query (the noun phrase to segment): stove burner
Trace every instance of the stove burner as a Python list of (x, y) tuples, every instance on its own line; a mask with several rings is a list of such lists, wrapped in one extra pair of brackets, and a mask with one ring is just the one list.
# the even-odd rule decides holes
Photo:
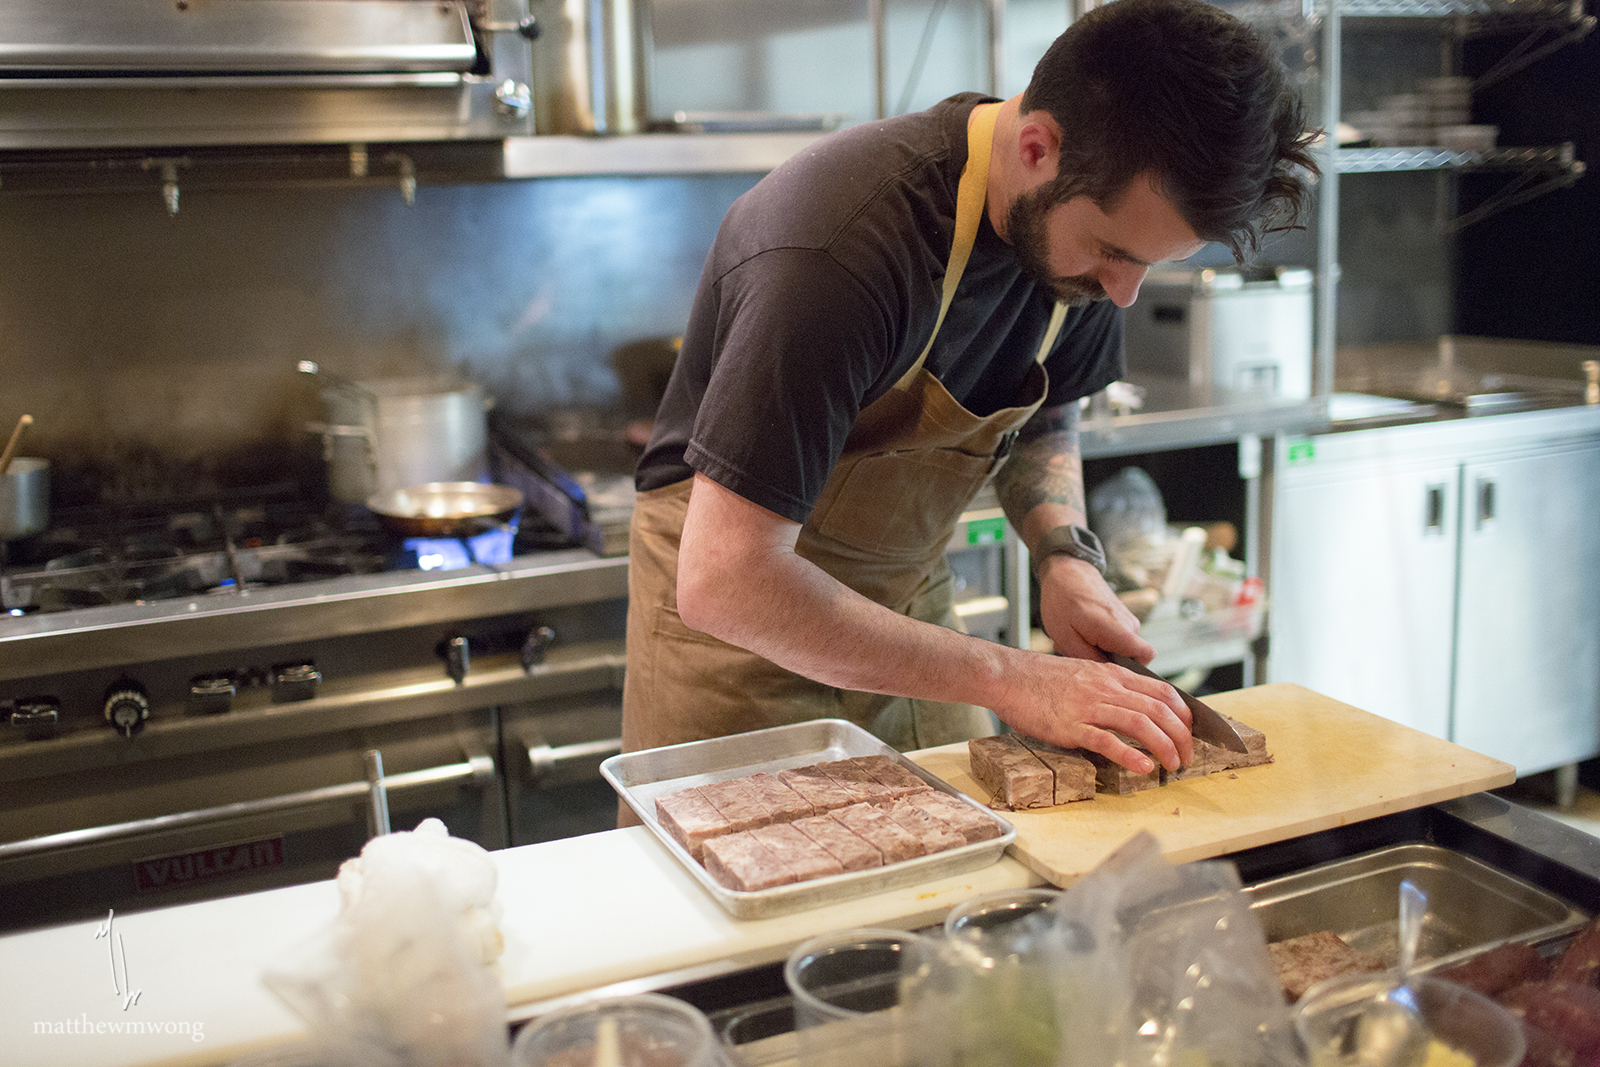
[(176, 599), (202, 594), (231, 594), (246, 589), (385, 570), (388, 547), (377, 526), (341, 515), (321, 515), (300, 504), (279, 503), (154, 515), (82, 516), (79, 522), (60, 522), (0, 562), (0, 607), (11, 613), (68, 611), (75, 608)]
[(393, 570), (439, 570), (508, 563), (516, 554), (573, 547), (576, 543), (533, 513), (524, 513), (506, 525), (466, 539), (404, 539), (386, 529), (368, 509), (352, 505), (323, 510), (290, 499), (195, 508), (169, 513), (106, 513), (85, 508), (56, 514), (53, 526), (35, 537), (0, 545), (0, 610), (13, 615), (60, 612), (81, 608), (178, 599), (201, 595), (228, 596), (240, 591)]
[(403, 541), (399, 553), (390, 559), (396, 569), (449, 570), (476, 564), (494, 565), (509, 562), (513, 555), (517, 523), (514, 519), (503, 526), (468, 538), (408, 538)]

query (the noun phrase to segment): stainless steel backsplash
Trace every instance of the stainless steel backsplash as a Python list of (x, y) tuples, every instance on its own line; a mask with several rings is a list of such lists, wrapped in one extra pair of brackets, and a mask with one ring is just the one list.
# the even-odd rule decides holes
[(303, 430), (320, 412), (316, 381), (296, 371), (297, 361), (310, 358), (332, 373), (359, 378), (461, 369), (507, 410), (522, 417), (567, 407), (606, 408), (619, 403), (619, 384), (610, 354), (630, 341), (682, 332), (705, 252), (728, 205), (755, 180), (744, 176), (551, 180), (422, 187), (409, 207), (395, 189), (369, 188), (185, 189), (179, 214), (169, 216), (157, 193), (0, 194), (0, 419), (6, 433), (24, 411), (36, 418), (20, 452), (52, 459), (64, 502), (130, 500), (280, 479), (320, 464), (320, 447)]

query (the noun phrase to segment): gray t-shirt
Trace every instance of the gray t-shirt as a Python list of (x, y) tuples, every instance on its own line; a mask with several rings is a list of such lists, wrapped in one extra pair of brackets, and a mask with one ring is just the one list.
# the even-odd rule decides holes
[[(673, 484), (699, 471), (742, 497), (796, 522), (805, 522), (860, 410), (887, 391), (915, 361), (935, 326), (953, 233), (957, 184), (967, 156), (966, 125), (971, 109), (991, 98), (964, 93), (919, 113), (849, 128), (825, 139), (783, 164), (735, 202), (724, 220), (702, 273), (682, 347), (635, 478), (640, 491)], [(954, 301), (925, 366), (974, 414), (986, 415), (1015, 403), (1048, 323), (1054, 299), (1021, 271), (1015, 256), (984, 218)], [(1110, 300), (1071, 309), (1046, 365), (1051, 385), (1047, 406), (1070, 402), (1103, 388), (1123, 374), (1123, 319)]]

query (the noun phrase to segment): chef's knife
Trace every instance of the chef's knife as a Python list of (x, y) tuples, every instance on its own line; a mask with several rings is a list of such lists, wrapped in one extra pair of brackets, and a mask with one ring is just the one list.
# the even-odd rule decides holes
[[(1192, 733), (1196, 738), (1238, 753), (1247, 753), (1248, 749), (1236, 730), (1222, 715), (1181, 688), (1172, 686), (1191, 712), (1193, 722)], [(1110, 661), (1136, 673), (1166, 681), (1137, 660), (1125, 655), (1106, 652)]]

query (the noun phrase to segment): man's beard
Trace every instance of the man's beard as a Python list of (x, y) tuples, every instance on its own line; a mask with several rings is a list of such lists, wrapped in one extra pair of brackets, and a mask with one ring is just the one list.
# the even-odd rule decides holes
[(1053, 205), (1047, 201), (1042, 188), (1020, 194), (1009, 210), (1007, 220), (1007, 236), (1015, 251), (1022, 269), (1032, 280), (1050, 290), (1059, 302), (1075, 306), (1106, 298), (1107, 294), (1098, 280), (1091, 275), (1059, 276), (1053, 274), (1048, 263), (1048, 242), (1046, 234), (1046, 216)]

